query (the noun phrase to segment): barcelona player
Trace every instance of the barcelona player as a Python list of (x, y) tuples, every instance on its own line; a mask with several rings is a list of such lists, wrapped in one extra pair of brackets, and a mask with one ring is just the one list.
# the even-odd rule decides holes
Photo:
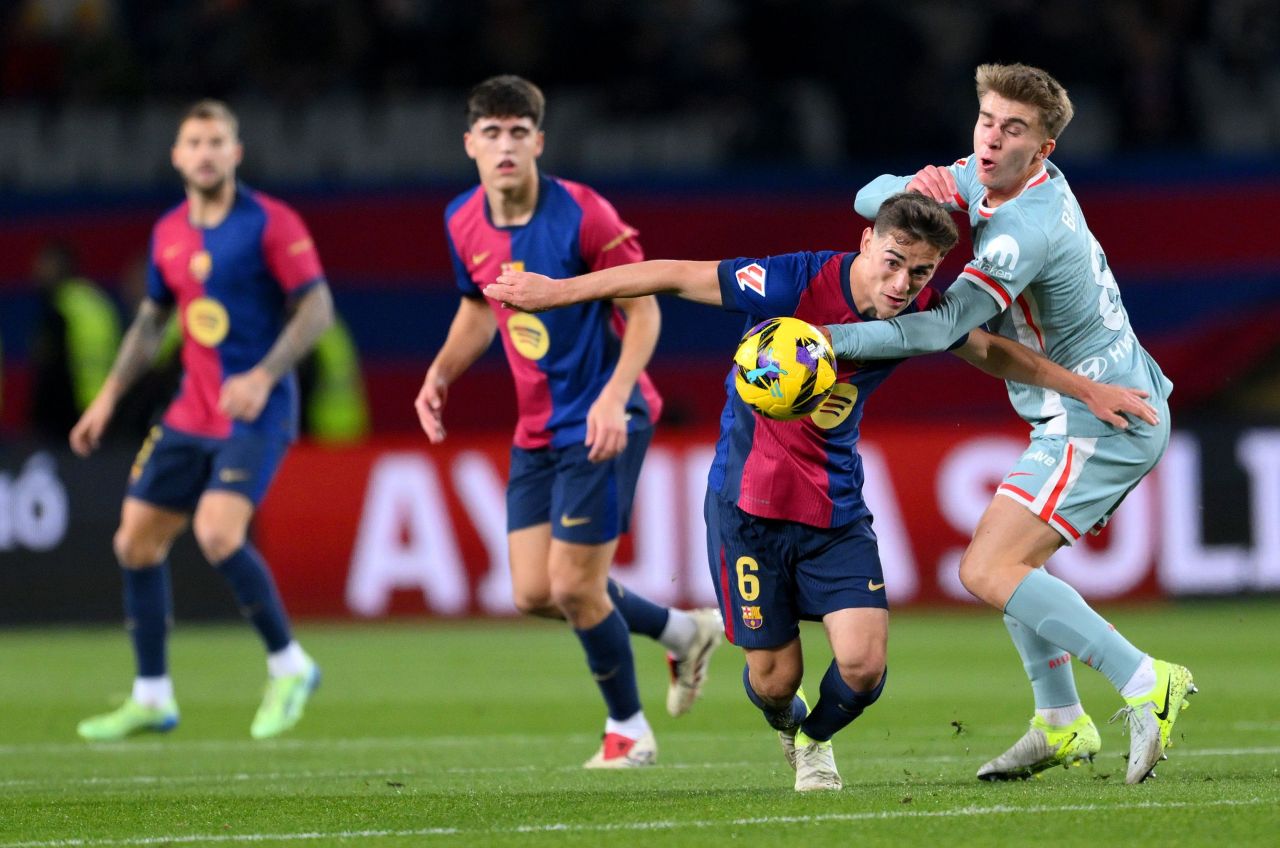
[(297, 430), (298, 400), (292, 368), (333, 320), (332, 300), (315, 246), (300, 216), (284, 203), (237, 182), (234, 174), (243, 154), (236, 115), (220, 101), (204, 100), (191, 107), (180, 120), (171, 160), (184, 181), (187, 199), (157, 221), (151, 237), (147, 291), (104, 385), (70, 433), (71, 448), (84, 457), (97, 447), (122, 395), (148, 368), (164, 335), (168, 316), (176, 310), (182, 327), (183, 381), (163, 420), (148, 436), (133, 466), (114, 546), (124, 577), (124, 608), (138, 668), (131, 695), (119, 709), (81, 721), (78, 734), (91, 741), (114, 741), (141, 731), (167, 731), (178, 724), (179, 713), (167, 667), (167, 637), (172, 618), (167, 553), (190, 521), (201, 552), (227, 580), (242, 611), (256, 629), (267, 650), (268, 687), (249, 730), (254, 738), (274, 737), (296, 724), (320, 678), (319, 668), (295, 640), (268, 566), (246, 536), (249, 523)]
[(643, 369), (656, 345), (661, 318), (654, 298), (575, 306), (536, 316), (504, 311), (480, 292), (504, 270), (525, 268), (564, 276), (642, 259), (637, 234), (600, 195), (584, 185), (540, 174), (537, 161), (543, 150), (544, 96), (534, 84), (515, 76), (498, 76), (480, 83), (469, 93), (464, 147), (479, 172), (480, 183), (448, 204), (445, 232), (462, 297), (443, 346), (429, 367), (414, 405), (424, 431), (433, 444), (446, 438), (443, 416), (449, 388), (500, 334), (517, 389), (518, 414), (507, 494), (509, 558), (516, 606), (524, 613), (567, 619), (580, 640), (609, 712), (601, 748), (585, 763), (590, 769), (649, 765), (656, 759), (657, 745), (640, 704), (629, 637), (630, 631), (652, 636), (668, 649), (671, 677), (666, 708), (673, 716), (685, 713), (698, 695), (712, 651), (721, 639), (716, 610), (682, 611), (660, 607), (607, 579), (619, 536), (627, 529), (637, 478), (662, 402)]
[[(870, 513), (862, 497), (863, 467), (857, 451), (860, 423), (869, 395), (891, 374), (898, 361), (840, 362), (832, 395), (809, 418), (780, 422), (755, 415), (735, 392), (733, 368), (726, 379), (727, 395), (705, 503), (710, 572), (720, 600), (726, 637), (745, 650), (744, 687), (748, 697), (778, 732), (798, 791), (841, 789), (830, 738), (878, 700), (885, 684), (888, 612), (884, 580)], [(931, 199), (904, 193), (888, 200), (862, 235), (859, 252), (818, 252), (712, 262), (651, 261), (562, 280), (508, 271), (485, 293), (521, 309), (540, 310), (591, 299), (668, 293), (747, 314), (747, 328), (769, 317), (794, 316), (816, 325), (849, 321), (875, 324), (898, 315), (931, 311), (941, 298), (925, 286), (959, 234), (945, 210)], [(1088, 381), (1001, 337), (976, 330), (958, 336), (951, 346), (960, 357), (994, 376), (1045, 386), (1086, 399), (1090, 407), (1117, 421), (1111, 407), (1150, 414), (1138, 394)], [(819, 685), (819, 697), (811, 710), (800, 688), (803, 670), (798, 620), (822, 620), (834, 656)]]
[(1117, 429), (1095, 419), (1076, 401), (1049, 389), (1009, 383), (1010, 402), (1032, 429), (1029, 448), (1000, 485), (960, 563), (960, 580), (972, 594), (1005, 613), (1005, 622), (1031, 680), (1036, 710), (1029, 730), (1009, 750), (978, 769), (979, 779), (1023, 778), (1050, 767), (1092, 757), (1100, 749), (1099, 733), (1078, 698), (1068, 654), (1101, 671), (1120, 692), (1130, 743), (1126, 782), (1143, 782), (1163, 756), (1186, 696), (1196, 691), (1189, 670), (1141, 652), (1089, 606), (1073, 588), (1041, 567), (1060, 546), (1076, 542), (1084, 532), (1097, 532), (1163, 454), (1171, 436), (1167, 400), (1173, 386), (1136, 338), (1104, 251), (1090, 231), (1062, 172), (1048, 159), (1074, 111), (1066, 90), (1046, 71), (1023, 65), (982, 65), (976, 71), (979, 106), (971, 155), (947, 167), (927, 167), (910, 177), (882, 176), (859, 191), (855, 205), (861, 214), (874, 217), (883, 200), (904, 189), (921, 192), (970, 216), (975, 255), (936, 311), (876, 325), (856, 324), (831, 328), (836, 354), (857, 359), (898, 358), (941, 349), (961, 333), (983, 324), (1073, 370), (1103, 381), (1141, 387), (1152, 397), (1161, 421)]

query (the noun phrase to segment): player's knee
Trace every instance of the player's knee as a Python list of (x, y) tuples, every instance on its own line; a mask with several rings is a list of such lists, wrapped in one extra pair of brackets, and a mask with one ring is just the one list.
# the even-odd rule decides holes
[(129, 569), (141, 569), (159, 564), (168, 554), (171, 543), (167, 540), (155, 538), (122, 526), (118, 529), (113, 537), (113, 550), (120, 566)]
[(245, 532), (241, 529), (227, 527), (218, 523), (197, 521), (194, 528), (194, 534), (198, 545), (203, 555), (209, 563), (216, 565), (226, 560), (245, 544)]
[(787, 703), (794, 697), (800, 686), (800, 676), (791, 673), (781, 666), (776, 666), (760, 674), (753, 672), (751, 678), (752, 689), (765, 701), (776, 703)]
[(984, 599), (988, 591), (989, 577), (989, 571), (978, 558), (970, 556), (966, 553), (961, 559), (959, 567), (959, 578), (961, 583), (968, 592), (980, 600)]
[(522, 590), (518, 588), (513, 592), (513, 601), (516, 608), (521, 614), (543, 617), (554, 616), (557, 611), (554, 603), (549, 593), (545, 591), (538, 591)]
[(883, 651), (869, 651), (850, 657), (837, 660), (837, 667), (841, 678), (854, 692), (866, 692), (875, 688), (884, 676), (886, 661)]

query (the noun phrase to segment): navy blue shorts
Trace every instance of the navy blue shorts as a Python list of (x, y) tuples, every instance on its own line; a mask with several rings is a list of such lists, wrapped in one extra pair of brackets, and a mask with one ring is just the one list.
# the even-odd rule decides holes
[(708, 490), (705, 502), (709, 563), (729, 642), (744, 648), (776, 648), (798, 637), (800, 620), (819, 621), (829, 612), (854, 608), (888, 608), (881, 563), (870, 516), (833, 528), (814, 527), (795, 522), (755, 517)]
[(250, 431), (223, 438), (197, 436), (175, 430), (165, 425), (154, 426), (138, 453), (130, 473), (127, 495), (155, 505), (181, 512), (192, 512), (205, 490), (225, 490), (243, 495), (256, 506), (260, 503), (289, 446), (289, 439), (279, 434), (266, 435)]
[(587, 460), (589, 450), (585, 445), (527, 450), (513, 446), (507, 492), (508, 532), (550, 522), (552, 537), (568, 542), (589, 545), (604, 544), (628, 530), (635, 489), (644, 457), (652, 436), (652, 427), (628, 433), (627, 446), (621, 454), (606, 462), (592, 463)]

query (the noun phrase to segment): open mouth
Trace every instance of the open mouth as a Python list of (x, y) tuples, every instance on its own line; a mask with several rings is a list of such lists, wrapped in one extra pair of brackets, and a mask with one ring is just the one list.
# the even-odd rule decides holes
[(883, 295), (890, 305), (896, 308), (900, 308), (906, 304), (906, 298), (897, 297), (883, 292)]
[(506, 174), (515, 172), (517, 167), (514, 160), (504, 159), (497, 164), (496, 169), (499, 173)]

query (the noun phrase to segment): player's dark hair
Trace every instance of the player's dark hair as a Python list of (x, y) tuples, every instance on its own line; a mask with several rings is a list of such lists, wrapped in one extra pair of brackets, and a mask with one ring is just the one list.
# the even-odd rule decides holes
[(956, 244), (959, 238), (957, 227), (946, 209), (933, 199), (914, 192), (901, 192), (882, 202), (872, 227), (877, 234), (899, 232), (915, 241), (922, 240), (938, 249), (943, 256)]
[(205, 98), (191, 105), (182, 115), (178, 123), (178, 131), (188, 120), (218, 120), (227, 124), (233, 137), (238, 138), (238, 118), (228, 105), (220, 100)]
[(514, 75), (498, 75), (485, 80), (474, 87), (467, 97), (467, 128), (482, 118), (530, 118), (540, 130), (545, 111), (545, 98), (539, 87), (524, 78)]
[(1074, 109), (1065, 88), (1045, 70), (1022, 64), (1001, 65), (997, 64), (984, 64), (977, 68), (975, 76), (977, 93), (979, 100), (989, 92), (994, 92), (1000, 96), (1016, 102), (1031, 105), (1038, 109), (1047, 137), (1057, 139), (1074, 116)]

